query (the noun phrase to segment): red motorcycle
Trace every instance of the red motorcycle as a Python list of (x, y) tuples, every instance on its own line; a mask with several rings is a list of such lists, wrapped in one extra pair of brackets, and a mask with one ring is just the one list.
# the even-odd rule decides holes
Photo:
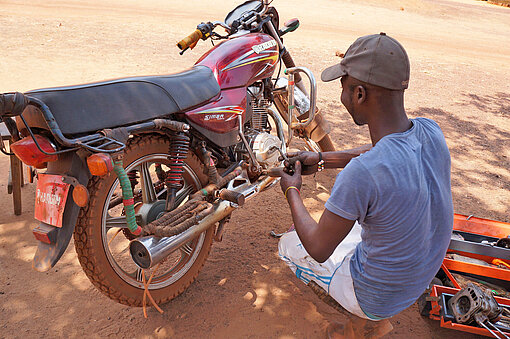
[[(277, 179), (268, 176), (268, 170), (282, 164), (277, 158), (285, 153), (295, 136), (296, 146), (316, 151), (329, 151), (334, 149), (328, 134), (328, 123), (316, 110), (316, 85), (313, 75), (305, 68), (296, 67), (282, 40), (282, 36), (297, 29), (300, 21), (293, 19), (280, 28), (278, 12), (265, 0), (244, 2), (228, 14), (224, 22), (201, 23), (195, 32), (177, 44), (182, 52), (194, 47), (200, 39), (224, 40), (201, 57), (192, 68), (179, 74), (127, 78), (84, 85), (36, 90), (23, 93), (0, 94), (0, 117), (9, 129), (13, 143), (10, 150), (27, 165), (46, 170), (38, 173), (35, 208), (35, 217), (41, 223), (32, 231), (39, 243), (32, 265), (38, 271), (47, 271), (59, 261), (73, 234), (76, 251), (83, 269), (93, 284), (108, 297), (125, 305), (141, 306), (149, 291), (156, 304), (167, 302), (184, 291), (196, 278), (208, 255), (213, 239), (221, 241), (224, 226), (232, 212), (248, 200), (276, 183)], [(300, 74), (304, 74), (311, 80), (309, 95)], [(283, 62), (288, 78), (279, 77)], [(224, 36), (214, 31), (219, 25), (227, 32)]]

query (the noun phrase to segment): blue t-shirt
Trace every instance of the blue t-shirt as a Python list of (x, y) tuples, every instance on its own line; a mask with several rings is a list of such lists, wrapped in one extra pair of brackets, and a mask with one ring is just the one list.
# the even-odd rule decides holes
[(453, 225), (453, 208), (450, 177), (450, 155), (442, 131), (434, 121), (423, 118), (412, 119), (413, 127), (402, 133), (396, 133), (385, 136), (369, 151), (355, 158), (338, 174), (330, 197), (324, 206), (330, 211), (348, 220), (357, 220), (362, 228), (361, 241), (357, 246), (350, 262), (350, 268), (357, 300), (363, 312), (380, 317), (390, 317), (409, 307), (424, 291), (439, 269), (449, 244)]

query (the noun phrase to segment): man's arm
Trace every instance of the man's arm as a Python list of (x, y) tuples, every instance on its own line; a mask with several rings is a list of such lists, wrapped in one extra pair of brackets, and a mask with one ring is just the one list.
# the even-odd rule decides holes
[(368, 144), (352, 149), (339, 151), (327, 152), (323, 152), (322, 156), (324, 163), (325, 168), (344, 168), (351, 160), (359, 155), (368, 151), (372, 148), (372, 144)]
[[(359, 147), (347, 150), (327, 152), (321, 152), (321, 156), (319, 153), (306, 151), (298, 152), (292, 152), (287, 154), (289, 159), (284, 162), (286, 169), (293, 167), (296, 161), (300, 161), (303, 166), (302, 171), (302, 175), (308, 175), (317, 172), (318, 168), (318, 163), (321, 159), (324, 160), (324, 168), (343, 168), (354, 158), (368, 151), (373, 147), (370, 143)], [(283, 160), (282, 156), (279, 160)]]
[(283, 169), (279, 169), (280, 183), (286, 198), (290, 206), (295, 228), (302, 243), (307, 252), (318, 262), (323, 262), (329, 258), (337, 246), (345, 237), (350, 231), (355, 221), (346, 219), (335, 214), (326, 209), (323, 213), (318, 223), (312, 218), (304, 205), (299, 192), (302, 183), (301, 170), (301, 162), (297, 161), (295, 165), (295, 171), (293, 175), (286, 174)]
[(299, 192), (294, 189), (290, 189), (287, 194), (287, 199), (291, 209), (294, 226), (303, 245), (312, 258), (321, 263), (328, 259), (341, 241), (345, 238), (352, 228), (354, 224), (354, 220), (349, 220), (339, 216), (325, 209), (318, 223), (312, 218), (304, 205)]

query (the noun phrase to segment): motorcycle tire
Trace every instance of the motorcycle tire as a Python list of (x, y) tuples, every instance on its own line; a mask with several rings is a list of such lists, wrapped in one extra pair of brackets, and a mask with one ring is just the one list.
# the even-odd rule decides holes
[[(156, 270), (144, 271), (136, 267), (124, 245), (130, 243), (128, 237), (123, 238), (122, 228), (117, 228), (118, 232), (112, 237), (109, 231), (114, 230), (114, 226), (106, 227), (111, 210), (108, 204), (115, 189), (119, 189), (117, 176), (113, 172), (103, 177), (93, 177), (88, 185), (90, 196), (88, 207), (81, 209), (74, 235), (75, 246), (81, 266), (93, 285), (110, 299), (129, 306), (142, 306), (144, 291), (143, 279), (140, 275), (145, 275), (145, 281), (149, 280), (150, 274)], [(160, 268), (149, 286), (150, 294), (158, 305), (169, 301), (183, 292), (197, 277), (209, 254), (213, 239), (214, 227), (212, 227), (181, 248), (183, 259), (188, 252), (187, 261), (176, 264), (175, 271)], [(167, 158), (170, 142), (165, 136), (151, 134), (130, 138), (124, 151), (124, 165), (126, 172), (133, 171), (142, 171), (142, 164), (149, 164), (145, 167), (150, 169), (151, 164), (149, 159), (158, 159), (153, 163), (160, 163)], [(187, 180), (194, 184), (190, 188), (193, 192), (199, 190), (207, 184), (208, 179), (205, 173), (205, 168), (196, 155), (190, 152), (184, 164), (186, 171), (183, 175), (186, 184)], [(124, 250), (114, 254), (115, 242), (123, 242)], [(180, 250), (173, 252), (179, 256)], [(123, 209), (122, 204), (115, 208)], [(167, 265), (168, 257), (163, 263)], [(134, 266), (134, 272), (129, 271)], [(162, 200), (156, 200), (159, 204)]]

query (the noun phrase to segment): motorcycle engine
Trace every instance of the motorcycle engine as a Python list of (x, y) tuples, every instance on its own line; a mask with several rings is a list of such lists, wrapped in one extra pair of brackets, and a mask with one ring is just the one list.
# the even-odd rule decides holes
[[(264, 97), (264, 86), (254, 86), (249, 87), (247, 96), (248, 96), (247, 116), (249, 117), (249, 121), (245, 126), (244, 134), (259, 164), (264, 168), (274, 167), (279, 165), (278, 158), (280, 154), (277, 148), (280, 149), (282, 145), (281, 141), (277, 136), (270, 134), (271, 128), (268, 119), (268, 111), (272, 103)], [(238, 145), (237, 151), (246, 154), (247, 150), (242, 145)]]

